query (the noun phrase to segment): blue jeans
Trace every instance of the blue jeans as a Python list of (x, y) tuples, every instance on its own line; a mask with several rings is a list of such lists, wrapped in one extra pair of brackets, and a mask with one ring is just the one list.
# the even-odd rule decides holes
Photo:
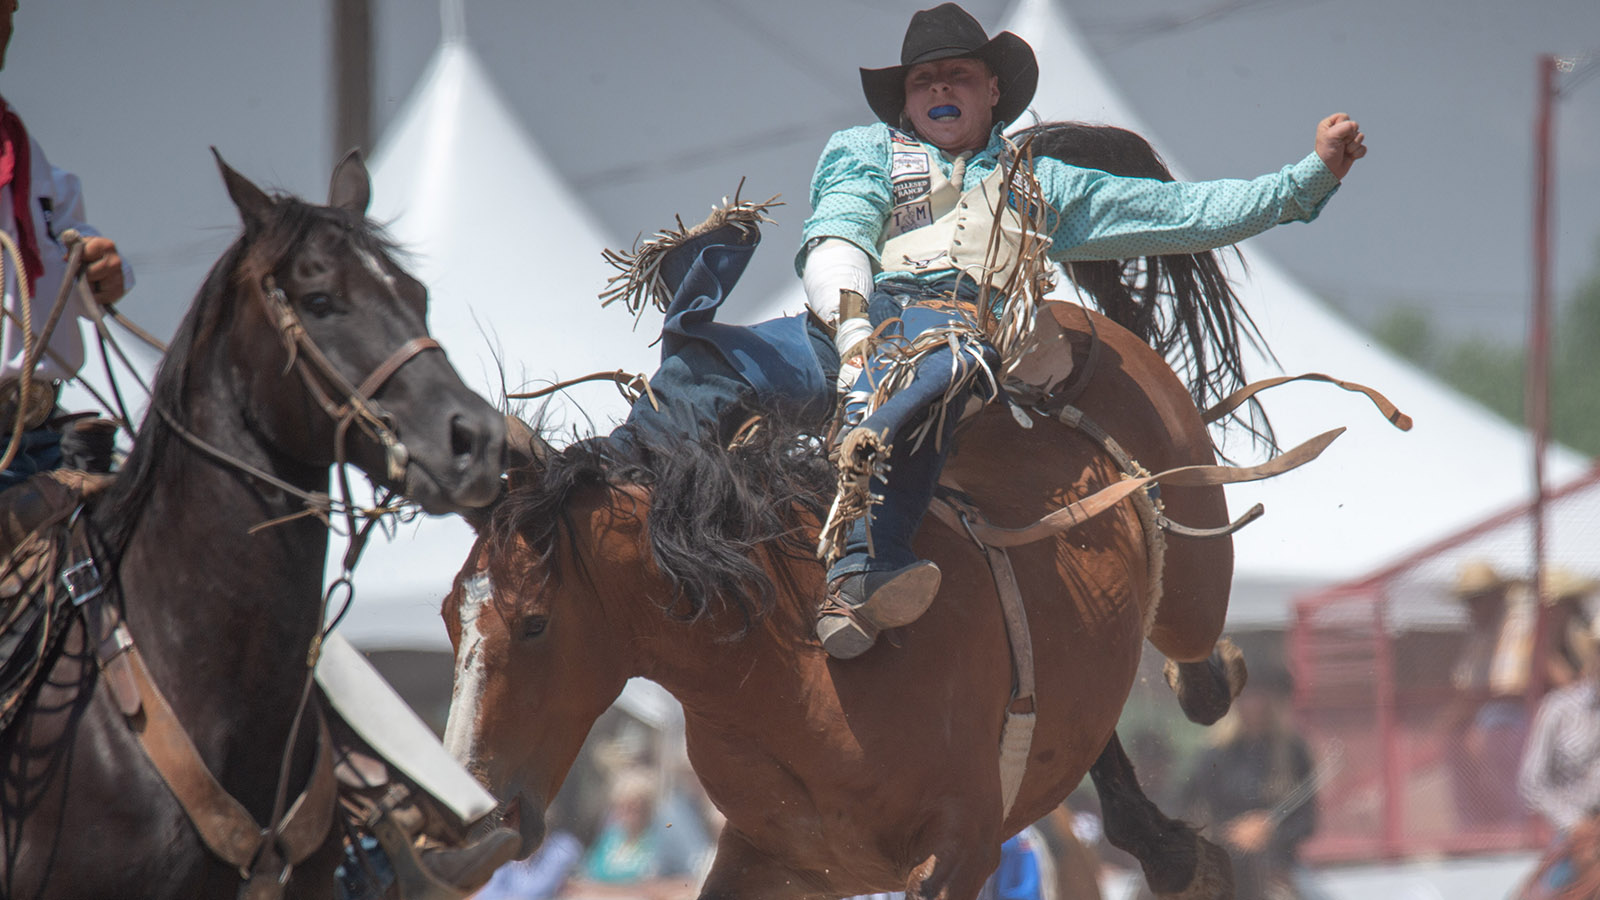
[(766, 397), (711, 344), (704, 341), (681, 341), (650, 378), (653, 397), (641, 396), (633, 405), (626, 421), (611, 432), (607, 441), (616, 456), (636, 456), (650, 447), (671, 446), (687, 438), (693, 441), (712, 441), (724, 447), (750, 415), (773, 412), (777, 406), (788, 416), (802, 415), (820, 422), (832, 409), (834, 381), (837, 375), (837, 356), (831, 337), (809, 319), (805, 322), (805, 337), (814, 359), (794, 361), (817, 366), (816, 391), (804, 396)]
[[(16, 456), (8, 468), (0, 472), (0, 491), (21, 483), (37, 473), (60, 468), (63, 462), (60, 449), (61, 433), (48, 427), (23, 432), (19, 449)], [(10, 438), (8, 434), (0, 438), (0, 454)]]
[[(861, 421), (861, 425), (889, 435), (891, 446), (888, 479), (874, 479), (870, 489), (884, 499), (872, 509), (870, 527), (865, 517), (854, 524), (846, 538), (843, 554), (829, 570), (828, 580), (860, 572), (890, 572), (920, 560), (910, 547), (930, 504), (951, 446), (961, 410), (978, 374), (978, 353), (993, 370), (997, 361), (993, 347), (962, 342), (954, 352), (947, 346), (930, 353), (919, 362), (913, 380)], [(971, 321), (968, 313), (948, 302), (953, 288), (959, 300), (975, 303), (977, 286), (964, 279), (958, 289), (952, 280), (927, 285), (887, 282), (878, 286), (869, 302), (869, 315), (874, 326), (898, 317), (885, 331), (876, 353), (856, 383), (855, 390), (870, 392), (883, 365), (886, 347), (892, 346), (895, 336), (911, 340), (925, 332), (959, 320)], [(959, 388), (937, 433), (930, 432), (919, 443), (907, 437), (932, 414), (954, 384)], [(869, 527), (873, 553), (868, 552)]]

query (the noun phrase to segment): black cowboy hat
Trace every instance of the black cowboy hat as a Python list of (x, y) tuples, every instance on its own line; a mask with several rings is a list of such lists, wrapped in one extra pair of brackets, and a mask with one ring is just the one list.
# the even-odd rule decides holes
[(880, 119), (892, 126), (899, 127), (905, 102), (904, 81), (906, 70), (916, 64), (957, 57), (970, 57), (983, 60), (999, 80), (1000, 99), (994, 108), (995, 122), (1013, 122), (1026, 108), (1034, 94), (1038, 79), (1038, 66), (1034, 52), (1022, 38), (1007, 30), (990, 39), (976, 19), (955, 3), (944, 3), (932, 9), (919, 11), (912, 17), (904, 38), (899, 66), (860, 70), (864, 92), (870, 106)]

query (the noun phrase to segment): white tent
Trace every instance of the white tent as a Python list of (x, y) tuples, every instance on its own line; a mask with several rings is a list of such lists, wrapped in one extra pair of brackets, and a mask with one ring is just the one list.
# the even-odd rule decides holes
[[(596, 298), (612, 270), (602, 262), (602, 231), (509, 110), (464, 39), (458, 8), (445, 4), (444, 37), (415, 92), (372, 157), (373, 214), (412, 255), (410, 270), (430, 287), (430, 328), (468, 384), (488, 398), (602, 370), (653, 371), (658, 360), (651, 324), (632, 331), (630, 314), (620, 307), (601, 308)], [(471, 531), (459, 518), (426, 518), (401, 527), (392, 543), (375, 538), (357, 569), (354, 605), (341, 627), (352, 641), (364, 646), (441, 646), (446, 638), (437, 608), (471, 545)], [(609, 381), (576, 387), (572, 393), (588, 416), (563, 399), (552, 400), (548, 416), (558, 434), (602, 432), (626, 413), (626, 404)], [(330, 553), (330, 576), (336, 575), (341, 547)]]
[[(1230, 618), (1235, 625), (1283, 623), (1291, 593), (1356, 576), (1515, 502), (1531, 490), (1530, 441), (1524, 433), (1395, 357), (1333, 313), (1271, 261), (1245, 245), (1249, 272), (1232, 271), (1236, 288), (1286, 373), (1319, 372), (1377, 387), (1416, 421), (1407, 434), (1392, 428), (1365, 399), (1321, 384), (1289, 385), (1263, 396), (1281, 444), (1289, 446), (1339, 424), (1350, 428), (1317, 462), (1273, 480), (1228, 488), (1234, 513), (1263, 502), (1267, 515), (1237, 535), (1235, 589)], [(1146, 135), (1169, 162), (1178, 159), (1139, 121), (1102, 72), (1058, 1), (1022, 0), (1007, 25), (1035, 48), (1043, 75), (1033, 106), (1042, 119), (1075, 119), (1125, 126)], [(1584, 470), (1580, 457), (1557, 449), (1550, 458), (1551, 479), (1562, 480)], [(1278, 374), (1279, 368), (1257, 355), (1246, 363), (1251, 379)], [(1234, 440), (1229, 452), (1248, 453), (1247, 443)]]

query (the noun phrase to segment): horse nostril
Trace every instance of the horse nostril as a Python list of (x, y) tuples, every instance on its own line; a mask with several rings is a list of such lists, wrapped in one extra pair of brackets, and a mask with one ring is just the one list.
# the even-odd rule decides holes
[(466, 424), (462, 416), (458, 414), (451, 418), (450, 427), (450, 440), (451, 454), (461, 463), (467, 462), (476, 452), (481, 442), (481, 434)]

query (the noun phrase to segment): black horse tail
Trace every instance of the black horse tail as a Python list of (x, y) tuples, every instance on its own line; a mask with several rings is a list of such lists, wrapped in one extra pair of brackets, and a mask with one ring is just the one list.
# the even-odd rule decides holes
[[(1198, 408), (1206, 409), (1246, 384), (1241, 351), (1246, 342), (1271, 360), (1272, 353), (1223, 273), (1219, 250), (1196, 254), (1174, 254), (1122, 260), (1071, 263), (1065, 266), (1068, 276), (1089, 295), (1104, 314), (1142, 339), (1164, 356), (1185, 381)], [(1075, 122), (1046, 122), (1022, 130), (1012, 137), (1020, 144), (1030, 141), (1033, 154), (1121, 176), (1175, 180), (1163, 160), (1143, 137), (1124, 128)], [(1277, 449), (1269, 420), (1260, 405), (1253, 399), (1230, 418), (1271, 450)]]

